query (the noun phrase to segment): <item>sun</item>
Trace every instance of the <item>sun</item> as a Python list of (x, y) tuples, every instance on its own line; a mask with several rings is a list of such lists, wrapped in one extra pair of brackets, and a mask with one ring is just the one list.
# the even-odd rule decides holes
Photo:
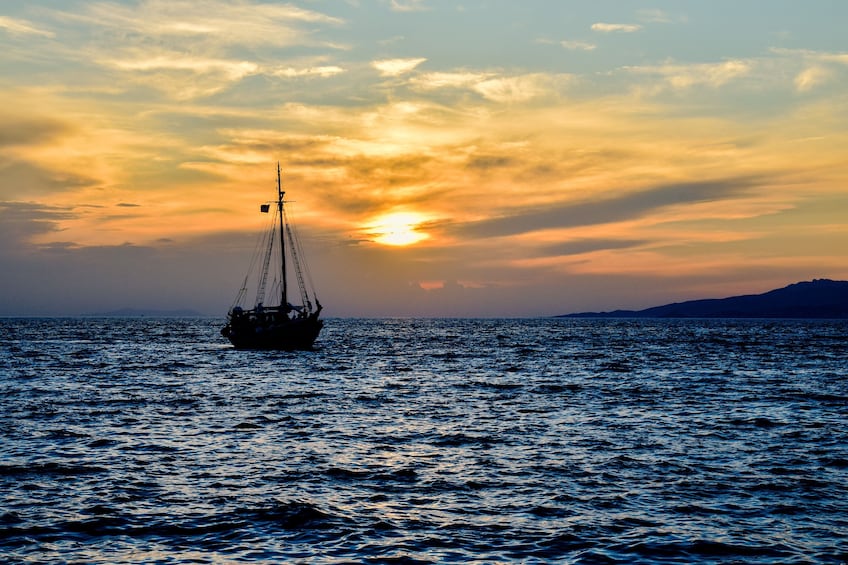
[(394, 246), (405, 246), (417, 243), (429, 238), (429, 234), (419, 231), (420, 226), (427, 218), (421, 214), (412, 212), (395, 212), (376, 217), (367, 229), (374, 234), (373, 240), (378, 243)]

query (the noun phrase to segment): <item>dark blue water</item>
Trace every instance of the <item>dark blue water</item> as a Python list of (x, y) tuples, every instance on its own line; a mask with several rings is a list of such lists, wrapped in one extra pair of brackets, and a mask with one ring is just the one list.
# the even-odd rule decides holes
[(199, 319), (5, 319), (0, 328), (0, 562), (147, 563), (506, 563), (840, 563), (848, 560), (848, 323), (821, 321), (460, 320), (329, 320), (314, 353), (235, 352), (218, 333), (222, 321)]

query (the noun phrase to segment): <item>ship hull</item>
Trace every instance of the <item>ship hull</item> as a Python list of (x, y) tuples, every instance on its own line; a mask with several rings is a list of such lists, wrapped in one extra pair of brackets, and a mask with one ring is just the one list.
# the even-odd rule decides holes
[(289, 351), (298, 350), (311, 350), (323, 326), (323, 321), (311, 316), (306, 318), (289, 320), (268, 324), (261, 324), (250, 321), (240, 323), (232, 321), (221, 330), (222, 335), (228, 338), (236, 349), (283, 350)]

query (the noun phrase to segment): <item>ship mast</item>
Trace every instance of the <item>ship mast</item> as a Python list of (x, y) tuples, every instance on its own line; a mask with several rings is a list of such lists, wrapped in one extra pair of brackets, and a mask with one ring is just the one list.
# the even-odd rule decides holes
[(284, 193), (281, 187), (281, 176), (280, 165), (278, 161), (277, 169), (278, 208), (280, 227), (280, 243), (281, 265), (281, 301), (280, 305), (283, 312), (288, 313), (287, 289), (286, 272), (286, 263), (285, 242), (283, 212), (283, 201)]

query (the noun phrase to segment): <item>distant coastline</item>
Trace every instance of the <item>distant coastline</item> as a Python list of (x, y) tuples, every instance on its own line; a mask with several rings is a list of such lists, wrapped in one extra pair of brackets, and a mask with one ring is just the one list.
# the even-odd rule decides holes
[(761, 294), (737, 296), (727, 298), (694, 300), (658, 306), (636, 311), (630, 310), (618, 310), (607, 312), (584, 312), (560, 315), (555, 317), (606, 318), (778, 318), (801, 319), (848, 319), (848, 281), (836, 281), (828, 279), (813, 279), (815, 280), (796, 283)]

